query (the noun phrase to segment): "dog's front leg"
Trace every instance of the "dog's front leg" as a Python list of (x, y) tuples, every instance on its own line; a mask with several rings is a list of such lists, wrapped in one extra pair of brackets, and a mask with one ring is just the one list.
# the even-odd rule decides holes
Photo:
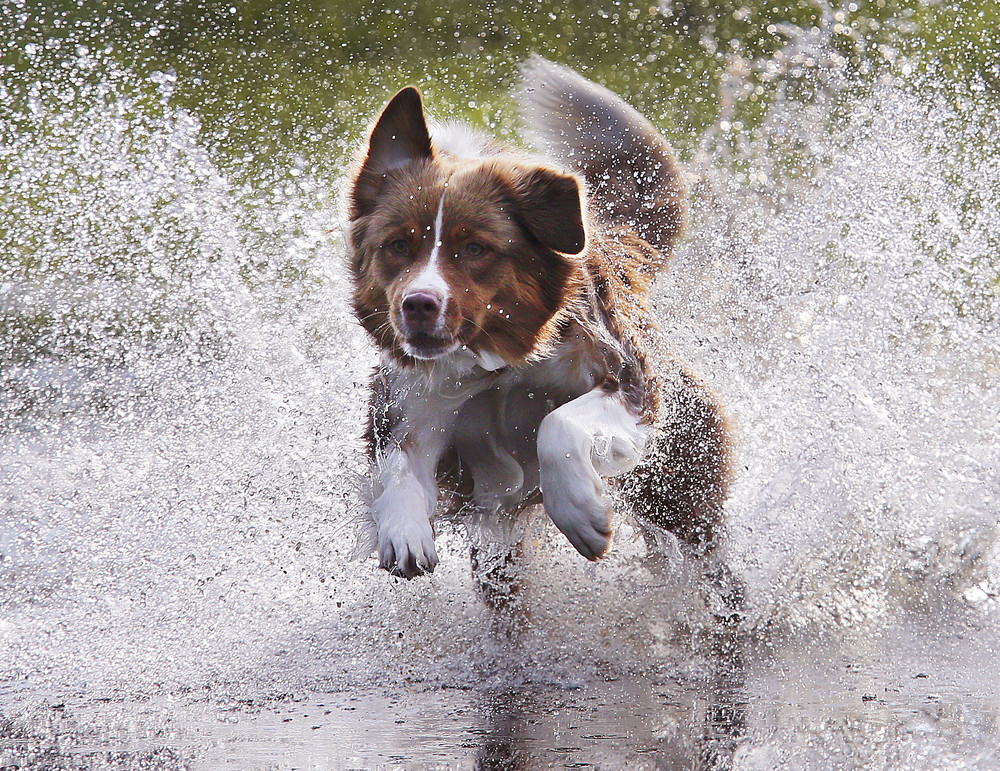
[(611, 506), (602, 477), (614, 476), (633, 468), (640, 460), (649, 431), (625, 403), (620, 392), (609, 392), (601, 386), (555, 409), (542, 420), (538, 433), (539, 474), (544, 508), (554, 523), (580, 553), (592, 560), (598, 559), (608, 550), (611, 534)]
[(432, 571), (438, 563), (431, 520), (437, 505), (438, 490), (436, 471), (454, 420), (454, 410), (425, 410), (415, 418), (408, 416), (393, 430), (383, 455), (376, 464), (374, 499), (370, 507), (377, 527), (377, 545), (381, 567), (407, 579)]

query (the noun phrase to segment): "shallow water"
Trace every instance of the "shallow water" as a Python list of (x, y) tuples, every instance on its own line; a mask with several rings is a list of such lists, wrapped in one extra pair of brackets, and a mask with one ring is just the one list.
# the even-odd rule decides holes
[(262, 769), (283, 768), (415, 768), (742, 768), (995, 768), (999, 762), (997, 676), (983, 677), (983, 663), (996, 661), (996, 650), (971, 642), (981, 631), (957, 624), (945, 633), (935, 632), (932, 646), (906, 632), (878, 640), (844, 639), (783, 646), (782, 651), (751, 649), (727, 635), (692, 647), (704, 670), (681, 675), (590, 678), (571, 686), (531, 683), (450, 688), (410, 682), (340, 691), (303, 691), (264, 698), (229, 700), (207, 685), (197, 693), (130, 694), (104, 700), (68, 693), (57, 703), (36, 698), (3, 724), (5, 767), (46, 768)]
[[(717, 110), (686, 152), (694, 217), (688, 238), (655, 288), (654, 306), (673, 347), (720, 391), (737, 425), (739, 465), (723, 558), (747, 588), (743, 619), (729, 627), (714, 620), (699, 566), (667, 539), (653, 556), (631, 522), (621, 519), (611, 555), (596, 566), (582, 561), (538, 512), (526, 522), (525, 594), (531, 617), (513, 641), (498, 633), (472, 588), (465, 530), (442, 524), (440, 568), (428, 580), (396, 581), (353, 552), (364, 468), (359, 437), (373, 352), (349, 313), (336, 204), (343, 157), (324, 168), (294, 136), (274, 167), (219, 148), (217, 103), (198, 112), (197, 89), (181, 74), (124, 66), (95, 48), (30, 43), (4, 90), (0, 412), (0, 768), (904, 768), (998, 768), (1000, 405), (997, 305), (1000, 125), (990, 95), (934, 73), (859, 81), (826, 26), (790, 32), (779, 51), (722, 70)], [(754, 77), (770, 73), (769, 105), (741, 130)]]

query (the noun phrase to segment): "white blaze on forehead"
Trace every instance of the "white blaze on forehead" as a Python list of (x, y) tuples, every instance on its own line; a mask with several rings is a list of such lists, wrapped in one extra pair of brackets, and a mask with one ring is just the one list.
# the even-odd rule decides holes
[[(442, 246), (443, 214), (443, 205), (447, 186), (441, 196), (434, 224), (433, 243), (432, 249), (427, 263), (423, 268), (413, 279), (408, 288), (407, 293), (426, 292), (436, 295), (440, 298), (442, 309), (446, 307), (450, 294), (448, 285), (441, 271), (439, 260)], [(443, 321), (443, 312), (438, 320), (439, 326)]]

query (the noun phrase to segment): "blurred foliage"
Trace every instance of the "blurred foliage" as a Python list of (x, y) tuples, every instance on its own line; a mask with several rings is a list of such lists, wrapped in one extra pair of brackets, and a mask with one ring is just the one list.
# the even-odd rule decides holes
[[(212, 325), (216, 294), (209, 267), (227, 260), (254, 296), (299, 297), (311, 272), (310, 260), (335, 238), (328, 214), (347, 160), (384, 102), (404, 84), (420, 86), (432, 117), (467, 119), (517, 143), (519, 126), (508, 97), (522, 60), (536, 53), (571, 66), (619, 93), (660, 127), (685, 157), (703, 148), (745, 188), (779, 196), (783, 180), (821, 173), (826, 161), (820, 135), (850, 114), (859, 97), (887, 82), (954, 106), (926, 122), (937, 131), (925, 137), (922, 151), (962, 160), (956, 168), (996, 168), (996, 132), (978, 130), (1000, 113), (1000, 7), (992, 0), (536, 0), (446, 0), (436, 3), (407, 0), (3, 0), (0, 14), (0, 362), (96, 351), (97, 359), (121, 359), (134, 341), (212, 350), (222, 347)], [(962, 227), (987, 244), (968, 265), (969, 276), (999, 261), (996, 236), (978, 223), (995, 196), (996, 175), (977, 186), (948, 180), (962, 194)], [(937, 244), (935, 220), (914, 235), (927, 260), (961, 260), (962, 248)]]
[[(999, 10), (993, 0), (859, 0), (838, 5), (821, 0), (683, 0), (531, 2), (524, 0), (431, 3), (412, 0), (263, 0), (120, 2), (12, 0), (0, 9), (0, 40), (9, 42), (0, 58), (13, 80), (26, 69), (25, 45), (81, 44), (139, 72), (175, 70), (178, 84), (173, 100), (200, 116), (208, 142), (231, 158), (282, 159), (291, 154), (338, 166), (388, 96), (405, 84), (419, 85), (436, 117), (466, 117), (512, 139), (517, 133), (505, 94), (516, 78), (518, 62), (534, 52), (575, 67), (623, 95), (662, 128), (682, 151), (690, 151), (725, 108), (747, 126), (759, 119), (791, 64), (799, 69), (820, 66), (806, 54), (774, 67), (774, 57), (809, 33), (821, 37), (842, 56), (845, 73), (869, 80), (889, 74), (906, 79), (930, 68), (960, 84), (979, 81), (996, 95)], [(726, 76), (743, 72), (745, 84), (735, 96), (722, 93)], [(798, 87), (808, 92), (807, 78)]]

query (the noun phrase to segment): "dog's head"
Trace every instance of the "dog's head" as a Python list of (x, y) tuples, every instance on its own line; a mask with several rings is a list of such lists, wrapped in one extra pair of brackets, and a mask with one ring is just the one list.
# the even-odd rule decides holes
[(418, 90), (407, 87), (391, 100), (376, 123), (349, 192), (351, 266), (355, 282), (354, 305), (360, 321), (381, 348), (403, 361), (440, 359), (462, 348), (515, 365), (541, 351), (553, 335), (559, 318), (583, 281), (586, 236), (584, 192), (578, 177), (507, 154), (462, 158), (436, 149), (431, 140)]

